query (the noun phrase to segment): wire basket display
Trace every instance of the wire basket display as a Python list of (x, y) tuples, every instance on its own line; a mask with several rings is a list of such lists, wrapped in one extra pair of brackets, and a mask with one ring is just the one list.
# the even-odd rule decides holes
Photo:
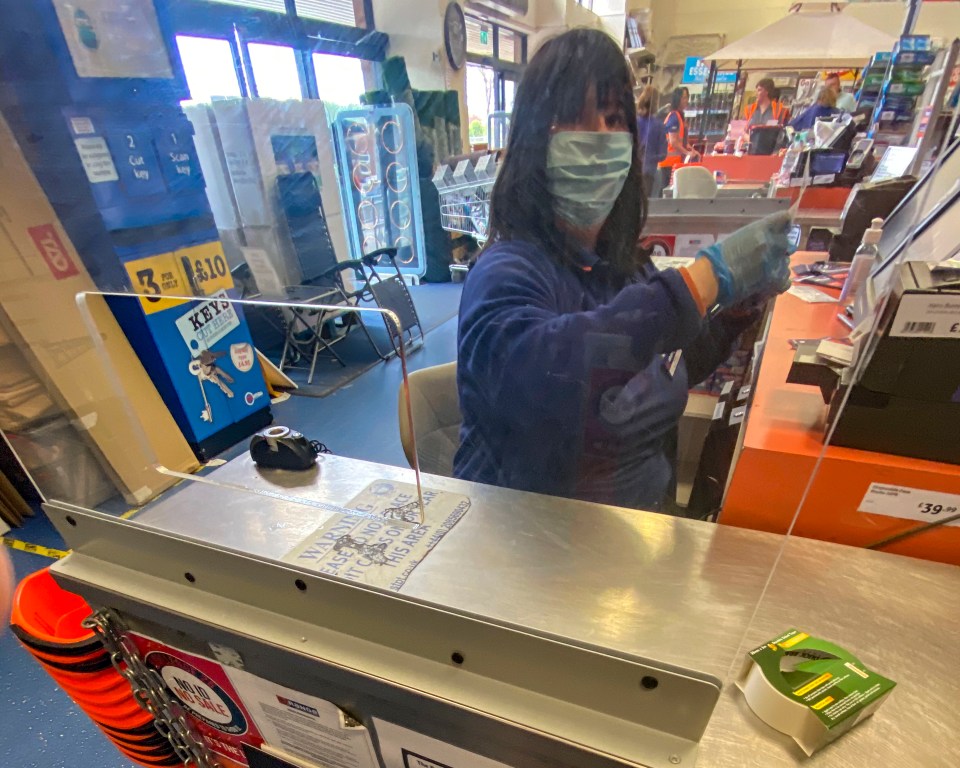
[(490, 200), (497, 169), (497, 155), (488, 154), (475, 161), (465, 159), (458, 162), (455, 167), (443, 164), (435, 173), (434, 182), (438, 189), (440, 202), (441, 224), (444, 230), (469, 235), (481, 242), (487, 240), (490, 211)]

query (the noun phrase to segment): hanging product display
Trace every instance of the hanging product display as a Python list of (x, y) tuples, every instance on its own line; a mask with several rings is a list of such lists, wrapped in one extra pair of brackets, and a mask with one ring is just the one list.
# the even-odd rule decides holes
[(352, 258), (360, 258), (381, 248), (392, 247), (397, 248), (397, 261), (402, 273), (420, 277), (427, 270), (417, 169), (417, 157), (413, 112), (406, 103), (388, 107), (374, 107), (340, 112), (334, 124), (335, 141), (340, 169), (341, 194), (345, 211)]

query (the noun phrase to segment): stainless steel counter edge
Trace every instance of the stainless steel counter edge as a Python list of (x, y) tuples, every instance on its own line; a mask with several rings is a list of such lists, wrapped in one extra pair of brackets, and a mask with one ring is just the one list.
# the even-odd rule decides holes
[[(106, 604), (142, 616), (145, 608), (164, 617), (160, 624), (184, 622), (202, 635), (206, 626), (229, 634), (229, 645), (246, 638), (295, 653), (307, 662), (352, 673), (356, 690), (380, 680), (395, 690), (410, 691), (583, 748), (597, 756), (596, 766), (609, 765), (614, 756), (640, 765), (671, 766), (670, 757), (683, 757), (690, 763), (719, 693), (719, 683), (616, 655), (448, 611), (414, 600), (193, 542), (57, 504), (47, 504), (49, 514), (75, 552), (54, 567), (56, 577), (81, 594), (99, 593)], [(659, 681), (655, 690), (646, 690), (639, 682), (648, 675)], [(463, 653), (463, 665), (451, 663), (453, 650)]]

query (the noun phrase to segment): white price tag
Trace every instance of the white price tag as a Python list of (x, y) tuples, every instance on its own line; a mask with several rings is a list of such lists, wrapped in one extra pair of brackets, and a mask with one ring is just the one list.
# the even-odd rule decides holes
[(746, 385), (741, 387), (737, 395), (737, 399), (738, 401), (747, 399), (749, 396), (752, 389), (750, 385)]
[(712, 420), (716, 420), (721, 419), (724, 413), (725, 406), (725, 402), (721, 399), (716, 405), (713, 413)]
[(721, 397), (728, 395), (732, 391), (734, 384), (734, 380), (727, 380), (724, 384), (722, 388), (720, 393)]
[(729, 425), (736, 425), (743, 422), (746, 414), (747, 409), (746, 405), (736, 407), (732, 410), (729, 421)]
[[(878, 483), (871, 483), (857, 511), (923, 522), (933, 522), (960, 513), (960, 494), (953, 494)], [(946, 524), (952, 526), (960, 526), (960, 519)]]
[(909, 294), (902, 297), (895, 317), (890, 329), (890, 337), (951, 338), (960, 339), (960, 296), (951, 296), (944, 294)]

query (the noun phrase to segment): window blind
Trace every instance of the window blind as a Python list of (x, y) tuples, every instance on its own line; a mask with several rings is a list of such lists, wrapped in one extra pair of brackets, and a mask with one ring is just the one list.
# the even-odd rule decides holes
[(206, 1), (237, 6), (250, 9), (277, 12), (282, 13), (286, 12), (284, 0), (208, 0)]
[(298, 16), (307, 19), (326, 21), (351, 26), (357, 26), (354, 0), (296, 0), (295, 5)]

